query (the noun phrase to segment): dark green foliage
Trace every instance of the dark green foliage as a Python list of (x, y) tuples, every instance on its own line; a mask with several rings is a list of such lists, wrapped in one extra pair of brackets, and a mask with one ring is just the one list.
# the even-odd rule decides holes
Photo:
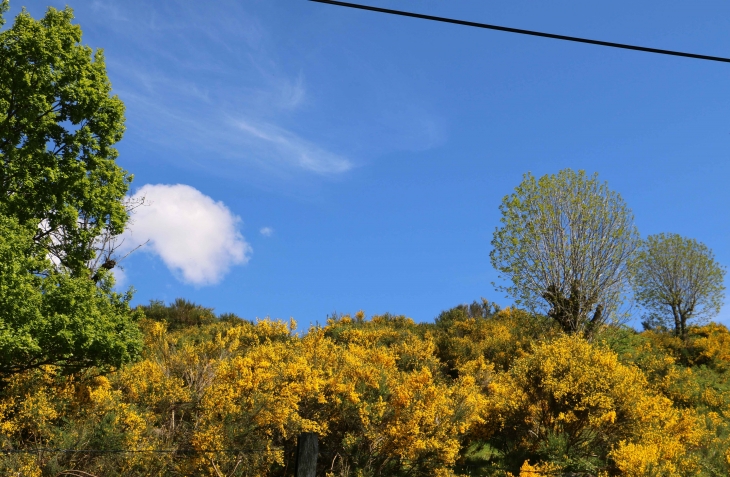
[[(589, 475), (593, 475), (597, 474), (599, 470), (605, 467), (605, 457), (600, 459), (594, 449), (591, 449), (592, 454), (578, 452), (575, 445), (572, 445), (569, 433), (549, 431), (543, 441), (541, 441), (534, 455), (530, 456), (532, 461), (539, 461), (550, 462), (559, 465), (564, 469), (577, 473), (585, 473)], [(511, 464), (517, 469), (526, 458), (522, 455)]]
[(238, 323), (243, 320), (244, 322), (245, 320), (244, 319), (240, 317), (233, 313), (227, 312), (228, 313), (223, 313), (218, 316), (218, 320), (222, 322)]
[(486, 299), (482, 298), (480, 303), (475, 300), (472, 304), (462, 304), (450, 309), (441, 312), (434, 322), (437, 328), (444, 330), (448, 330), (455, 322), (467, 319), (486, 319), (494, 317), (500, 310), (500, 306), (495, 303), (489, 303)]
[(466, 362), (482, 357), (494, 364), (500, 369), (508, 369), (512, 361), (517, 357), (528, 351), (532, 343), (555, 336), (559, 331), (554, 321), (541, 315), (510, 309), (501, 310), (499, 306), (482, 298), (481, 302), (474, 301), (471, 305), (463, 304), (440, 313), (433, 326), (435, 330), (438, 348), (437, 355), (446, 368), (446, 373), (453, 378), (458, 377), (458, 368)]
[[(163, 301), (151, 300), (149, 305), (142, 305), (137, 308), (144, 313), (147, 318), (157, 321), (165, 322), (170, 331), (178, 330), (191, 327), (198, 327), (216, 322), (217, 318), (213, 312), (213, 308), (207, 308), (182, 298), (178, 298), (167, 307)], [(231, 315), (225, 315), (227, 320), (231, 319)]]

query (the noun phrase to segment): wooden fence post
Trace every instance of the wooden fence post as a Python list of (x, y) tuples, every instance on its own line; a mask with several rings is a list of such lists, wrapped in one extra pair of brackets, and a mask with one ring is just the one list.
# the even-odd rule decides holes
[(297, 477), (315, 477), (316, 468), (318, 453), (318, 437), (316, 433), (303, 433), (299, 435), (297, 445), (297, 457), (295, 475)]

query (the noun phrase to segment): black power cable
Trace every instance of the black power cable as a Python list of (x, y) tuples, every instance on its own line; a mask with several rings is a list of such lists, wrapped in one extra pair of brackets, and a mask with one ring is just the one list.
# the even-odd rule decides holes
[(561, 35), (534, 31), (481, 23), (435, 16), (363, 5), (332, 0), (308, 0), (315, 2), (364, 10), (435, 21), (513, 33), (590, 44), (609, 47), (640, 51), (659, 54), (692, 58), (697, 59), (730, 63), (730, 58), (719, 57), (639, 46)]
[(279, 447), (265, 449), (163, 449), (71, 449), (49, 448), (0, 449), (0, 454), (25, 454), (48, 453), (68, 453), (91, 454), (140, 454), (144, 453), (171, 454), (249, 454), (261, 452), (270, 452), (283, 449)]

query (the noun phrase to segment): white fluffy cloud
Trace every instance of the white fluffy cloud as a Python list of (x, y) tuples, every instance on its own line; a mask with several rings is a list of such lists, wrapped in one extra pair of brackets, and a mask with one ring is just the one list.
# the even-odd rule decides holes
[(189, 185), (148, 184), (142, 187), (134, 194), (133, 199), (145, 198), (145, 205), (137, 208), (132, 215), (132, 223), (126, 232), (125, 243), (130, 246), (141, 243), (149, 239), (149, 243), (141, 249), (159, 256), (169, 269), (186, 282), (197, 285), (215, 284), (222, 278), (232, 265), (248, 263), (252, 249), (238, 230), (239, 219), (221, 202), (217, 202)]
[(274, 232), (273, 228), (269, 227), (264, 227), (260, 229), (261, 236), (262, 235), (266, 237), (270, 237), (272, 236)]

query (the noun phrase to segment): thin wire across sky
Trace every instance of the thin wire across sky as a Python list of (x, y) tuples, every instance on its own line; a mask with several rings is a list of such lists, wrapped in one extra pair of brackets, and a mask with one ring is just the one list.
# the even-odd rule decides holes
[(469, 21), (448, 18), (383, 8), (332, 0), (308, 0), (315, 2), (363, 10), (441, 22), (519, 34), (583, 43), (608, 47), (632, 50), (658, 54), (683, 57), (711, 61), (730, 63), (730, 58), (720, 57), (640, 46), (597, 40), (562, 35), (501, 26)]

